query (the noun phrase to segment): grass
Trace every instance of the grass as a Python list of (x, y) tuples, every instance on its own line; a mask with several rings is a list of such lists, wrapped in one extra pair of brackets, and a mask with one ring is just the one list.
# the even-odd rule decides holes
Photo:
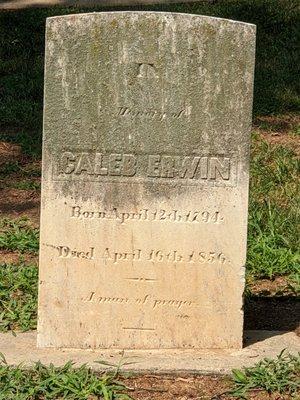
[(36, 328), (37, 308), (37, 296), (38, 270), (36, 265), (27, 265), (21, 264), (17, 265), (5, 264), (0, 264), (0, 331), (17, 330), (25, 331)]
[(27, 164), (23, 165), (24, 164), (17, 160), (12, 160), (5, 163), (0, 166), (0, 179), (5, 179), (9, 175), (16, 174), (25, 178), (40, 177), (41, 173), (40, 165), (37, 166), (34, 159), (31, 159), (32, 162)]
[(298, 295), (299, 297), (300, 291), (300, 273), (294, 272), (296, 273), (292, 273), (289, 277), (289, 284), (288, 286), (291, 291), (294, 295)]
[(2, 362), (0, 365), (0, 400), (36, 400), (40, 399), (47, 400), (53, 399), (84, 400), (88, 399), (119, 400), (129, 400), (132, 398), (124, 393), (126, 387), (118, 380), (119, 376), (114, 373), (100, 375), (94, 372), (85, 365), (75, 369), (73, 365), (70, 361), (61, 367), (47, 366), (37, 362), (32, 369), (25, 369), (20, 365), (16, 367), (10, 366), (6, 364), (5, 358), (2, 354)]
[(281, 275), (300, 274), (300, 212), (299, 208), (300, 200), (300, 160), (293, 151), (279, 145), (271, 145), (261, 139), (258, 135), (254, 135), (253, 140), (252, 158), (250, 174), (251, 178), (250, 187), (249, 227), (248, 240), (247, 274), (254, 278), (274, 278)]
[[(300, 110), (299, 92), (300, 88), (298, 77), (299, 54), (298, 45), (300, 38), (300, 13), (297, 0), (220, 0), (216, 2), (202, 2), (186, 4), (159, 5), (128, 7), (116, 7), (109, 10), (120, 10), (125, 9), (182, 12), (215, 16), (239, 20), (252, 23), (257, 25), (257, 43), (254, 94), (254, 114), (261, 115)], [(92, 11), (104, 11), (110, 9), (97, 6), (92, 8), (68, 7), (61, 7), (38, 9), (27, 9), (19, 11), (0, 13), (0, 121), (1, 135), (0, 140), (9, 140), (17, 142), (22, 145), (24, 151), (30, 154), (40, 153), (42, 124), (44, 41), (45, 19), (49, 16)]]
[(11, 161), (4, 163), (0, 168), (0, 178), (3, 178), (10, 174), (15, 173), (20, 171), (21, 167), (18, 161)]
[(286, 354), (283, 350), (277, 357), (276, 359), (271, 359), (265, 358), (252, 367), (246, 368), (242, 370), (233, 370), (234, 389), (230, 393), (241, 399), (246, 398), (248, 393), (252, 391), (265, 391), (269, 394), (275, 393), (289, 395), (293, 398), (300, 396), (300, 353), (297, 355)]
[[(92, 371), (86, 364), (76, 368), (71, 361), (60, 367), (56, 367), (51, 364), (47, 366), (39, 362), (35, 363), (33, 367), (29, 369), (21, 365), (15, 366), (8, 365), (4, 355), (0, 353), (0, 396), (0, 400), (36, 400), (41, 399), (46, 400), (51, 399), (80, 400), (93, 399), (114, 400), (128, 400), (133, 399), (126, 392), (133, 389), (127, 387), (124, 383), (120, 382), (121, 376), (120, 369), (118, 366), (115, 371), (102, 374)], [(273, 394), (278, 398), (283, 395), (296, 400), (300, 390), (300, 354), (292, 355), (283, 351), (274, 359), (266, 358), (250, 367), (232, 371), (232, 389), (213, 397), (217, 399), (226, 398), (234, 396), (240, 399), (245, 399), (250, 395), (257, 392), (265, 393), (267, 397), (258, 398), (266, 398)], [(224, 379), (228, 382), (228, 377), (219, 377), (220, 384)], [(151, 395), (152, 387), (148, 390)]]
[(12, 219), (6, 218), (0, 219), (0, 249), (8, 250), (13, 251), (18, 251), (22, 253), (27, 252), (37, 254), (39, 247), (39, 229), (31, 227), (29, 220), (26, 218)]
[(31, 180), (26, 181), (25, 179), (24, 181), (16, 182), (12, 182), (10, 186), (13, 188), (23, 190), (38, 190), (42, 187), (41, 186), (40, 182), (36, 182)]

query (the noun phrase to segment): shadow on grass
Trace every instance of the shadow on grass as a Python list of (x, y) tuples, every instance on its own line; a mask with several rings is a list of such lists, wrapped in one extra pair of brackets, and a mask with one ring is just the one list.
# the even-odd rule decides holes
[[(300, 327), (300, 303), (299, 298), (291, 296), (278, 296), (272, 297), (252, 296), (245, 299), (244, 310), (244, 347), (248, 346), (282, 334), (283, 332), (298, 331)], [(254, 333), (248, 331), (260, 331)]]

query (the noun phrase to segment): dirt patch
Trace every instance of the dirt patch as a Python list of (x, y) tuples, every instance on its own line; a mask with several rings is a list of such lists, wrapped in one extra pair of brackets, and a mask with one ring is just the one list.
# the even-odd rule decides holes
[(261, 135), (262, 136), (264, 140), (273, 145), (279, 145), (287, 147), (294, 151), (297, 156), (300, 156), (300, 136), (292, 135), (288, 134), (274, 133), (268, 133), (262, 132)]
[(21, 263), (32, 264), (38, 265), (38, 257), (35, 255), (24, 253), (22, 254), (18, 252), (16, 252), (1, 250), (0, 253), (0, 257), (1, 263), (6, 264), (17, 264)]
[(13, 160), (14, 161), (20, 160), (22, 156), (21, 147), (19, 145), (7, 142), (0, 142), (0, 166), (4, 164)]
[(287, 277), (281, 276), (277, 277), (273, 280), (266, 279), (262, 279), (249, 283), (248, 286), (250, 290), (252, 295), (261, 296), (283, 296), (294, 295), (295, 291), (293, 290), (289, 281)]
[(293, 114), (288, 114), (273, 116), (265, 116), (257, 117), (254, 122), (254, 128), (258, 128), (263, 131), (275, 133), (288, 133), (292, 131), (299, 129), (300, 123), (300, 114), (292, 113)]
[(268, 116), (260, 117), (256, 118), (253, 128), (259, 131), (264, 140), (271, 144), (280, 145), (285, 146), (293, 150), (296, 154), (300, 156), (300, 137), (299, 133), (300, 127), (300, 115), (294, 114), (286, 114), (288, 115), (276, 116)]
[(37, 227), (39, 223), (40, 190), (25, 190), (21, 187), (39, 187), (41, 164), (40, 160), (34, 160), (21, 153), (21, 146), (7, 142), (0, 142), (0, 212), (2, 216), (13, 217), (29, 216)]
[[(233, 386), (228, 377), (216, 376), (186, 375), (180, 376), (158, 375), (145, 375), (143, 376), (135, 376), (121, 381), (131, 389), (127, 392), (136, 400), (232, 400), (237, 398), (230, 395), (228, 392)], [(276, 394), (270, 395), (263, 391), (259, 390), (254, 390), (246, 397), (250, 400), (291, 400), (291, 396)]]
[(0, 190), (0, 213), (5, 216), (13, 218), (24, 216), (28, 216), (32, 221), (34, 226), (39, 226), (40, 200), (40, 192), (35, 190), (25, 190), (10, 188)]
[(136, 376), (125, 380), (125, 384), (130, 388), (129, 393), (133, 397), (138, 400), (171, 400), (175, 399), (182, 400), (210, 399), (217, 395), (227, 392), (230, 388), (230, 383), (228, 378), (211, 376), (165, 376), (145, 375), (143, 376)]

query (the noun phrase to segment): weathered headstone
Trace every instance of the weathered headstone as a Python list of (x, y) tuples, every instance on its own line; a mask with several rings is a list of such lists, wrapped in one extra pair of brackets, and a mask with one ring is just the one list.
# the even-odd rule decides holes
[(146, 12), (120, 12), (116, 13), (95, 13), (47, 18), (42, 203), (41, 229), (38, 346), (153, 349), (158, 348), (238, 348), (242, 346), (243, 315), (242, 309), (247, 223), (249, 137), (251, 118), (255, 39), (255, 26), (240, 22), (195, 15)]

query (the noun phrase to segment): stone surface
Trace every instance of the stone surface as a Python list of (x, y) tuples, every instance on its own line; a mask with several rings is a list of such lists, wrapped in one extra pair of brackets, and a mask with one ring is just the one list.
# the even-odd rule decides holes
[(230, 373), (233, 368), (239, 368), (251, 366), (265, 357), (274, 358), (284, 349), (291, 354), (297, 354), (300, 350), (300, 338), (293, 332), (267, 331), (245, 331), (245, 348), (241, 350), (210, 350), (188, 349), (132, 350), (121, 351), (114, 349), (99, 350), (83, 349), (47, 349), (36, 348), (36, 332), (28, 332), (19, 334), (15, 337), (9, 333), (0, 333), (0, 352), (4, 354), (9, 365), (16, 365), (23, 363), (26, 367), (35, 362), (40, 361), (45, 364), (63, 365), (68, 361), (72, 360), (78, 366), (86, 363), (94, 370), (106, 370), (105, 366), (96, 362), (105, 361), (116, 365), (123, 360), (130, 364), (122, 366), (122, 370), (138, 373), (191, 373), (224, 374)]
[(238, 348), (242, 346), (243, 315), (242, 308), (247, 222), (249, 136), (251, 121), (255, 29), (253, 25), (227, 20), (194, 15), (145, 12), (120, 12), (73, 15), (47, 18), (42, 200), (40, 256), (38, 346), (53, 347), (134, 349)]

